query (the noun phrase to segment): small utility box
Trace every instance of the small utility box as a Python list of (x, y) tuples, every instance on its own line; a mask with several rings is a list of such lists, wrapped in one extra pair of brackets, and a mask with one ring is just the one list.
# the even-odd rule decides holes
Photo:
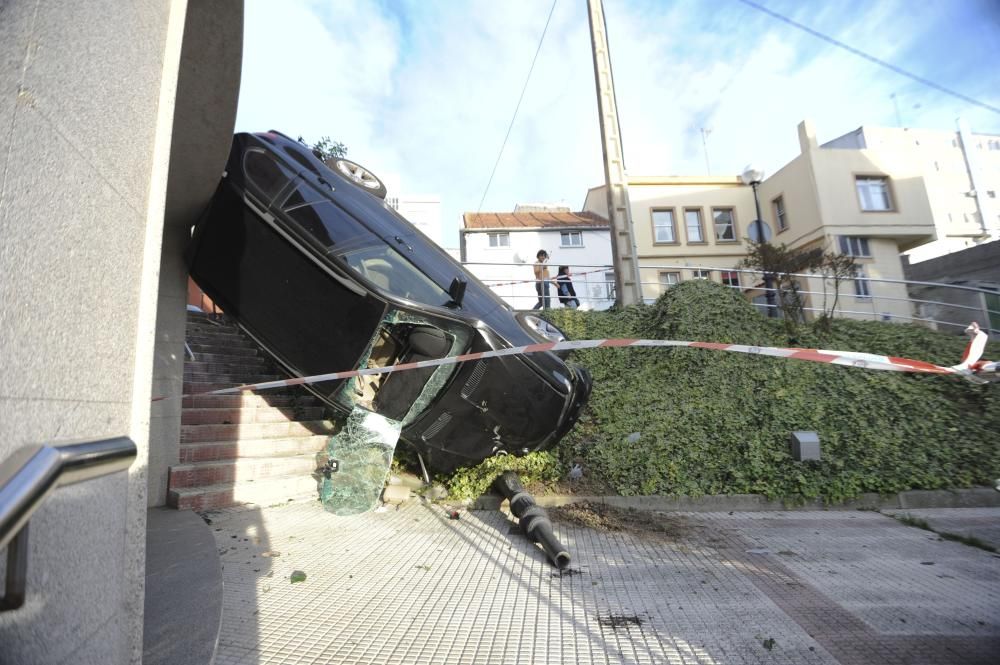
[(789, 439), (791, 456), (797, 461), (815, 460), (817, 461), (821, 460), (820, 444), (818, 434), (812, 431), (793, 431)]

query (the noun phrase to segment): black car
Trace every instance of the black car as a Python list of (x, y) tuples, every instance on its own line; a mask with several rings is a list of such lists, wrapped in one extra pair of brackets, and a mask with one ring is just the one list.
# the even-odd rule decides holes
[[(385, 186), (368, 171), (345, 159), (322, 161), (310, 148), (277, 132), (236, 134), (224, 176), (209, 206), (194, 228), (187, 259), (193, 280), (292, 376), (305, 376), (500, 349), (551, 340), (559, 332), (534, 315), (514, 311), (384, 201)], [(345, 414), (359, 407), (402, 423), (402, 439), (415, 447), (430, 467), (443, 472), (503, 453), (521, 454), (550, 447), (574, 425), (592, 387), (588, 373), (550, 352), (510, 356), (313, 384), (308, 387), (332, 407)]]

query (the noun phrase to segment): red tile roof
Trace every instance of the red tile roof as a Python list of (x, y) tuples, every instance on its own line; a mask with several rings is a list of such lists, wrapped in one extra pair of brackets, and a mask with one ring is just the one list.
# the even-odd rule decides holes
[(583, 211), (581, 212), (553, 212), (477, 213), (468, 212), (463, 214), (463, 224), (465, 229), (485, 229), (504, 228), (533, 229), (546, 228), (609, 227), (609, 221), (591, 212)]

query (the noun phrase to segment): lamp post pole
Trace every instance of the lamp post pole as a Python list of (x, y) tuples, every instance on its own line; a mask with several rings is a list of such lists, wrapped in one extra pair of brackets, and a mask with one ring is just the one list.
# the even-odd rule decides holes
[[(757, 237), (756, 242), (761, 245), (767, 242), (765, 234), (758, 194), (758, 187), (764, 176), (764, 171), (748, 165), (741, 176), (744, 183), (750, 185), (752, 189), (755, 203), (756, 218), (754, 222)], [(777, 309), (775, 305), (774, 280), (772, 273), (767, 270), (767, 266), (762, 265), (767, 306), (767, 317), (772, 318), (777, 317)], [(762, 253), (761, 259), (765, 258)]]

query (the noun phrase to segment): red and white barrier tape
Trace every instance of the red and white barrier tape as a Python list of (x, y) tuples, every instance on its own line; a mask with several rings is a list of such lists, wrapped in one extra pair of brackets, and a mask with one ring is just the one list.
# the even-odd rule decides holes
[[(387, 366), (329, 373), (291, 379), (248, 384), (200, 393), (197, 395), (219, 395), (317, 383), (361, 376), (368, 376), (498, 357), (543, 352), (600, 348), (685, 347), (768, 356), (886, 371), (940, 374), (967, 375), (968, 371), (905, 358), (855, 352), (794, 348), (788, 348), (667, 340), (629, 339), (602, 339), (598, 340), (575, 340), (537, 344)], [(159, 396), (152, 401), (167, 399)]]

